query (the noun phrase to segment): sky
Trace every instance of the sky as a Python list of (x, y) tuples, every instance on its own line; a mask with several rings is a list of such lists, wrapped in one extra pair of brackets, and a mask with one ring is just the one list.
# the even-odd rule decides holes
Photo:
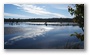
[(4, 4), (4, 18), (23, 18), (21, 19), (25, 18), (23, 19), (28, 18), (72, 18), (73, 16), (72, 17), (68, 11), (68, 6), (71, 4)]

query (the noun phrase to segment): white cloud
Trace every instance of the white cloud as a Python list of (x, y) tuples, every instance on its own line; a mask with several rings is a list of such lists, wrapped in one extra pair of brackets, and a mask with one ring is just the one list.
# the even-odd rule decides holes
[(28, 19), (29, 16), (22, 15), (18, 14), (6, 13), (4, 13), (4, 16), (16, 17), (21, 17), (26, 18), (27, 17)]
[(63, 15), (58, 13), (54, 13), (50, 12), (45, 9), (34, 5), (24, 4), (12, 4), (18, 7), (16, 8), (18, 8), (26, 12), (38, 15), (50, 16), (55, 17), (67, 17)]
[(35, 14), (40, 15), (45, 14), (49, 14), (51, 12), (48, 12), (44, 9), (43, 8), (32, 5), (27, 5), (29, 4), (25, 5), (27, 4), (14, 4), (12, 5), (18, 6), (18, 7), (26, 12)]

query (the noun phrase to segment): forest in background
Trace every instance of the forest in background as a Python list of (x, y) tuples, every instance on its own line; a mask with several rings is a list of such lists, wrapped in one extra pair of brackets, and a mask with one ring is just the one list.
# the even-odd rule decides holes
[(73, 19), (69, 18), (35, 18), (23, 19), (17, 18), (19, 19), (11, 18), (4, 18), (4, 22), (73, 22)]

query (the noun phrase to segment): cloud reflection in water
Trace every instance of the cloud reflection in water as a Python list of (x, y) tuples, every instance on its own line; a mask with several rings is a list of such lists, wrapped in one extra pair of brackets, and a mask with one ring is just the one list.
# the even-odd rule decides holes
[[(40, 27), (32, 28), (28, 29), (28, 31), (21, 35), (19, 35), (9, 39), (9, 40), (4, 43), (7, 45), (12, 45), (15, 41), (19, 41), (23, 39), (29, 38), (33, 38), (33, 40), (36, 40), (35, 36), (36, 37), (37, 37), (41, 35), (44, 36), (45, 33), (53, 29), (52, 27), (42, 26), (38, 26)], [(24, 28), (23, 30), (25, 30)], [(29, 32), (29, 30), (30, 30), (30, 31)]]

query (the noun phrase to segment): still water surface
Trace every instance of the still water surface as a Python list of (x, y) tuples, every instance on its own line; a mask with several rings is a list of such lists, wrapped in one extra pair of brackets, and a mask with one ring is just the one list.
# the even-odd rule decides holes
[(75, 45), (79, 44), (80, 49), (81, 48), (84, 48), (84, 42), (79, 39), (75, 36), (69, 36), (75, 32), (79, 33), (83, 33), (82, 29), (77, 25), (74, 23), (66, 24), (68, 23), (61, 23), (63, 24), (59, 23), (47, 23), (47, 25), (44, 25), (44, 23), (33, 23), (35, 22), (31, 23), (26, 22), (20, 23), (12, 23), (14, 24), (7, 22), (9, 23), (4, 23), (4, 48), (7, 49), (54, 49), (58, 48), (62, 49), (66, 48), (66, 45), (71, 46), (71, 47)]

